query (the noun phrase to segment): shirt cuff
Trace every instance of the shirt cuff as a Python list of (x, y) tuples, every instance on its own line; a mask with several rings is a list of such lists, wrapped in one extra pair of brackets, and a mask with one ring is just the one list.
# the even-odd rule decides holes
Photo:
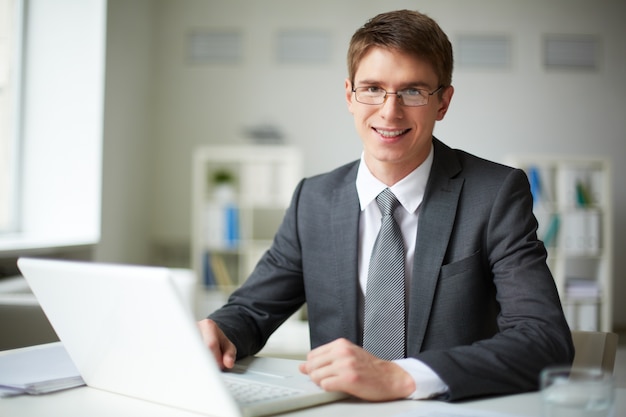
[(412, 400), (420, 400), (432, 398), (447, 392), (450, 389), (432, 369), (422, 362), (414, 358), (406, 358), (392, 361), (397, 364), (411, 376), (415, 382), (416, 390), (406, 398)]

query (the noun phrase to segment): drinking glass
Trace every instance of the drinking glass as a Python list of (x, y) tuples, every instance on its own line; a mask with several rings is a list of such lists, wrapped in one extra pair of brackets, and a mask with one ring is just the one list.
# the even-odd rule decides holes
[(540, 381), (543, 413), (543, 417), (614, 417), (614, 403), (615, 389), (612, 374), (599, 368), (565, 367), (548, 367), (541, 372)]

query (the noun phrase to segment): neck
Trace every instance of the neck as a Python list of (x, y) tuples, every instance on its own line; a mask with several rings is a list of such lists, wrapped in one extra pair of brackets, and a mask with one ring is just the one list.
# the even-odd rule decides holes
[(365, 161), (368, 168), (374, 177), (389, 187), (392, 186), (404, 178), (422, 164), (424, 160), (414, 161), (407, 163), (391, 163), (372, 160), (366, 156)]

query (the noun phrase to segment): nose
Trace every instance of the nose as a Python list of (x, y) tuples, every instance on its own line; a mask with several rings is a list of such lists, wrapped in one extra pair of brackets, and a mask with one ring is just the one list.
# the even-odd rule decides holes
[(401, 100), (403, 99), (396, 93), (391, 93), (387, 92), (384, 103), (381, 107), (381, 115), (386, 118), (401, 118), (403, 114), (403, 106)]

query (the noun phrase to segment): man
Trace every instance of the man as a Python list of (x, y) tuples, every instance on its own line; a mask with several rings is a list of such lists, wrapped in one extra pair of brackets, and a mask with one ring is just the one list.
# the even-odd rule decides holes
[[(312, 350), (300, 369), (325, 390), (343, 391), (366, 400), (379, 401), (406, 398), (437, 398), (452, 400), (491, 394), (506, 394), (536, 389), (540, 369), (555, 363), (571, 363), (573, 355), (571, 337), (546, 260), (546, 250), (536, 235), (536, 221), (532, 213), (532, 201), (525, 173), (449, 148), (431, 135), (436, 122), (443, 119), (452, 100), (452, 48), (446, 35), (432, 19), (419, 13), (405, 10), (376, 15), (353, 35), (348, 54), (349, 78), (345, 81), (346, 101), (364, 146), (361, 159), (325, 174), (303, 180), (297, 187), (290, 206), (270, 248), (244, 285), (230, 296), (229, 303), (198, 324), (205, 341), (220, 365), (229, 369), (237, 358), (257, 353), (274, 330), (307, 301)], [(399, 295), (389, 296), (391, 284), (367, 276), (382, 269), (373, 261), (377, 235), (385, 222), (401, 232), (395, 243), (401, 254)], [(377, 195), (387, 188), (384, 195), (401, 204), (382, 220)], [(374, 345), (400, 339), (401, 354), (388, 359)], [(399, 319), (384, 318), (382, 330), (368, 330), (371, 322), (399, 311)], [(391, 281), (391, 265), (382, 266), (383, 278)], [(378, 332), (397, 325), (401, 330), (385, 336)], [(390, 313), (371, 310), (393, 304)], [(371, 300), (381, 296), (389, 298), (382, 303)]]

